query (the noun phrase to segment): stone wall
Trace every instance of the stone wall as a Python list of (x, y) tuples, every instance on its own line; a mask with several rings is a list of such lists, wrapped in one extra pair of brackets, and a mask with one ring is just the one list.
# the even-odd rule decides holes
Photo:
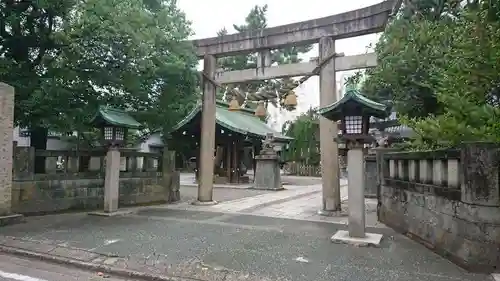
[[(26, 214), (42, 214), (73, 210), (93, 210), (102, 208), (104, 203), (105, 151), (101, 150), (87, 151), (36, 151), (31, 147), (16, 147), (14, 158), (14, 173), (12, 191), (12, 212)], [(121, 151), (122, 165), (120, 175), (120, 192), (119, 203), (120, 207), (176, 201), (179, 199), (179, 174), (174, 168), (175, 164), (169, 160), (175, 153), (167, 151), (165, 155), (149, 153), (141, 153), (130, 151)], [(41, 156), (46, 157), (46, 174), (35, 174), (33, 167), (34, 156)], [(81, 158), (87, 158), (83, 162)]]
[(386, 152), (382, 150), (377, 151), (379, 195), (379, 220), (384, 223), (420, 242), (458, 264), (470, 270), (491, 272), (500, 269), (500, 217), (499, 156), (497, 147), (489, 144), (468, 144), (457, 150), (449, 150), (422, 152)]

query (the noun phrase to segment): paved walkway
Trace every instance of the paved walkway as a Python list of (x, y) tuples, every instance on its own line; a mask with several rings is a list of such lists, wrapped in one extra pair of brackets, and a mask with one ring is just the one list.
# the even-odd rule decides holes
[[(187, 200), (179, 204), (158, 206), (154, 208), (160, 208), (215, 212), (249, 214), (259, 216), (265, 216), (279, 218), (286, 218), (300, 220), (329, 222), (343, 224), (347, 224), (347, 180), (341, 180), (341, 188), (342, 212), (336, 216), (329, 217), (319, 215), (318, 212), (321, 208), (322, 196), (322, 189), (321, 184), (306, 185), (286, 185), (286, 190), (280, 191), (260, 191), (261, 193), (254, 195), (243, 196), (233, 200), (225, 200), (214, 206), (192, 206), (189, 201), (195, 200)], [(366, 220), (367, 226), (374, 227), (386, 227), (377, 221), (376, 213), (377, 203), (375, 199), (365, 199)], [(241, 192), (247, 192), (252, 189), (237, 191), (227, 189), (224, 191), (220, 188), (220, 192), (236, 193)], [(318, 178), (309, 178), (310, 182), (318, 181)], [(294, 181), (293, 177), (290, 181)]]
[[(281, 179), (282, 182), (285, 186), (290, 185), (307, 186), (321, 183), (321, 177), (315, 177), (297, 176), (281, 174)], [(195, 179), (195, 175), (192, 173), (180, 173), (180, 186), (197, 187), (198, 185)], [(214, 184), (214, 188), (226, 188), (243, 189), (247, 189), (253, 187), (253, 183), (249, 183), (245, 184)], [(253, 180), (253, 171), (249, 170), (246, 174), (250, 176), (250, 180)]]
[(330, 242), (329, 237), (340, 229), (345, 229), (344, 225), (328, 223), (303, 221), (247, 215), (186, 210), (154, 209), (145, 208), (133, 215), (118, 217), (96, 217), (83, 214), (70, 214), (28, 218), (28, 223), (1, 228), (0, 247), (1, 251), (24, 251), (38, 257), (49, 257), (90, 266), (152, 275), (175, 276), (183, 280), (230, 281), (243, 280), (340, 281), (493, 281), (491, 276), (468, 273), (417, 243), (386, 228), (369, 229), (370, 232), (383, 233), (385, 238), (379, 248), (359, 248)]

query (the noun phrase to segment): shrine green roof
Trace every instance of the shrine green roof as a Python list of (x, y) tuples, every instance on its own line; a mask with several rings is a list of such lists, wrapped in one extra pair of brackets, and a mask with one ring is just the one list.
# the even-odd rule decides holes
[(387, 106), (385, 105), (371, 100), (362, 95), (356, 88), (349, 86), (344, 96), (338, 101), (327, 106), (323, 107), (318, 110), (318, 113), (328, 119), (333, 120), (340, 120), (343, 115), (344, 115), (343, 111), (346, 106), (350, 106), (354, 104), (361, 106), (363, 113), (372, 116), (379, 118), (386, 118), (389, 114)]
[(104, 106), (100, 106), (97, 113), (92, 119), (91, 123), (95, 125), (106, 125), (106, 124), (134, 129), (138, 129), (143, 126), (133, 118), (130, 114), (123, 110), (115, 108)]
[[(217, 124), (226, 129), (243, 135), (247, 135), (252, 137), (265, 138), (268, 133), (273, 133), (275, 139), (282, 141), (290, 141), (292, 138), (285, 136), (271, 128), (259, 118), (254, 115), (252, 110), (248, 109), (243, 109), (236, 111), (230, 111), (227, 104), (221, 102), (217, 102), (216, 109), (216, 124)], [(201, 113), (201, 103), (199, 103), (186, 117), (173, 127), (172, 132), (178, 131), (187, 125), (196, 117)]]

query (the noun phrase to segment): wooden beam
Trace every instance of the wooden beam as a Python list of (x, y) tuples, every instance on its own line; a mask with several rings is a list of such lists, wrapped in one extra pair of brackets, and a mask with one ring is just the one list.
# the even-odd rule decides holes
[(241, 54), (246, 54), (266, 49), (274, 49), (292, 45), (296, 46), (317, 43), (321, 37), (335, 37), (335, 39), (349, 38), (383, 31), (387, 22), (389, 17), (392, 13), (395, 0), (388, 0), (378, 4), (356, 10), (321, 18), (269, 28), (257, 31), (252, 31), (190, 41), (196, 49), (197, 56), (201, 58), (205, 54), (210, 54), (220, 57)]
[[(318, 64), (317, 60), (305, 63), (287, 64), (255, 69), (249, 69), (224, 72), (220, 72), (216, 74), (215, 79), (219, 84), (229, 84), (243, 82), (291, 77), (311, 75)], [(375, 53), (369, 53), (360, 55), (336, 57), (335, 66), (336, 71), (343, 71), (374, 67), (377, 65), (377, 57)]]

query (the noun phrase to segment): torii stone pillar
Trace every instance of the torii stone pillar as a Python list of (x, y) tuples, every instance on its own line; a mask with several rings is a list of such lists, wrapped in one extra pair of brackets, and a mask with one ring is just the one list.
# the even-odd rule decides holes
[[(199, 170), (198, 200), (192, 204), (208, 205), (217, 203), (213, 199), (213, 187), (214, 165), (214, 161), (216, 114), (216, 89), (214, 84), (209, 79), (203, 78), (203, 95), (202, 110), (200, 151)], [(215, 79), (216, 64), (216, 59), (214, 55), (207, 55), (204, 56), (204, 75), (210, 77), (211, 79)]]
[[(338, 154), (338, 146), (334, 139), (337, 135), (337, 123), (320, 116), (319, 124), (320, 132), (321, 165), (322, 179), (322, 208), (318, 213), (322, 215), (328, 215), (341, 210), (340, 189)], [(320, 74), (320, 107), (328, 106), (336, 101), (336, 81), (335, 58), (331, 58), (329, 62), (325, 63), (322, 68)], [(319, 62), (335, 53), (335, 42), (333, 38), (329, 37), (322, 37), (319, 42)]]
[(14, 100), (15, 95), (13, 87), (4, 83), (0, 83), (0, 148), (0, 226), (21, 221), (22, 219), (22, 215), (12, 213), (12, 187), (13, 151), (13, 134)]

